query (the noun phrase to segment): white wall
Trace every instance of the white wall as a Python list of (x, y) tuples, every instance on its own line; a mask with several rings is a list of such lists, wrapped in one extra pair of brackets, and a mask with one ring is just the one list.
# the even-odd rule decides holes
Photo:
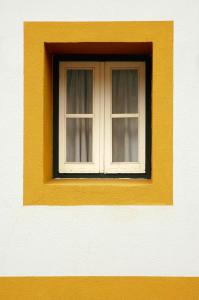
[[(0, 276), (10, 275), (163, 275), (180, 276), (199, 275), (199, 237), (198, 233), (199, 223), (199, 116), (199, 0), (193, 0), (153, 0), (149, 1), (145, 0), (71, 0), (19, 0), (15, 1), (7, 0), (0, 0), (0, 188)], [(49, 207), (22, 207), (23, 155), (23, 23), (25, 21), (45, 21), (132, 20), (175, 20), (174, 68), (174, 207), (156, 206), (117, 206)]]

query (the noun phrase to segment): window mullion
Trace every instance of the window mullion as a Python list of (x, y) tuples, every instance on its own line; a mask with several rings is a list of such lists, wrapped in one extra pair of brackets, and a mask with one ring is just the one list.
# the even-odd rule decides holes
[(100, 62), (99, 69), (100, 74), (99, 79), (99, 88), (100, 92), (99, 99), (99, 171), (100, 173), (104, 173), (104, 160), (105, 150), (104, 146), (105, 146), (104, 140), (105, 130), (105, 123), (104, 125), (105, 119), (105, 115), (104, 117), (105, 111), (105, 98), (104, 94), (105, 90), (105, 72), (104, 68), (105, 64), (104, 62)]
[(105, 127), (104, 134), (104, 173), (107, 173), (107, 170), (111, 163), (112, 157), (112, 122), (111, 124), (112, 116), (111, 118), (112, 110), (112, 85), (111, 80), (112, 82), (110, 65), (107, 61), (105, 64), (104, 73), (104, 80), (105, 84), (104, 95), (105, 106), (104, 117), (104, 129)]

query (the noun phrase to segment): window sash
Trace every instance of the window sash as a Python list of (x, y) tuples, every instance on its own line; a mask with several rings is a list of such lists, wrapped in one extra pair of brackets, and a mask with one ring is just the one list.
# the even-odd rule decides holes
[[(145, 100), (146, 97), (145, 92), (145, 62), (105, 62), (105, 80), (106, 84), (105, 89), (105, 101), (106, 105), (105, 118), (105, 151), (106, 155), (105, 158), (104, 173), (141, 173), (145, 172)], [(112, 118), (138, 118), (138, 162), (112, 162)], [(138, 71), (138, 113), (134, 114), (128, 114), (124, 113), (120, 114), (112, 114), (112, 70), (125, 70), (130, 69)]]
[[(100, 93), (99, 80), (100, 72), (99, 63), (95, 62), (60, 62), (59, 67), (59, 173), (99, 173), (99, 162), (100, 158), (99, 147), (99, 117)], [(77, 70), (93, 70), (93, 110), (92, 114), (67, 114), (66, 110), (67, 92), (66, 75), (68, 69)], [(66, 142), (67, 144), (66, 136), (66, 118), (92, 118), (92, 162), (66, 162)]]

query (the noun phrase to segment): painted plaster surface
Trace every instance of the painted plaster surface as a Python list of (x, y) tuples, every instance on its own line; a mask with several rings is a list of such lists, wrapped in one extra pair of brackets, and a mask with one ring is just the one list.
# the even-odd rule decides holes
[[(31, 276), (105, 275), (199, 276), (199, 237), (198, 233), (199, 223), (198, 213), (199, 207), (199, 187), (198, 183), (199, 173), (199, 141), (197, 134), (199, 127), (198, 119), (199, 103), (199, 28), (198, 24), (199, 14), (199, 1), (189, 1), (144, 1), (123, 1), (103, 0), (99, 2), (89, 0), (81, 1), (54, 1), (50, 0), (38, 1), (8, 1), (0, 0), (0, 33), (1, 37), (0, 48), (0, 79), (1, 83), (0, 96), (0, 139), (1, 143), (0, 172), (0, 276)], [(174, 206), (123, 206), (41, 207), (22, 207), (23, 168), (23, 21), (79, 21), (148, 20), (174, 20)]]

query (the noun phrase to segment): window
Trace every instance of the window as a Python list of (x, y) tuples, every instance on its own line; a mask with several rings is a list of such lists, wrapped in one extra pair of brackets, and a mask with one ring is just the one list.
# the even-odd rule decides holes
[(146, 87), (150, 85), (150, 78), (148, 78), (148, 85), (146, 81), (146, 69), (148, 66), (146, 58), (133, 60), (133, 57), (122, 57), (122, 61), (119, 61), (119, 57), (110, 59), (111, 57), (98, 57), (98, 61), (94, 60), (82, 60), (75, 61), (75, 56), (73, 61), (58, 57), (55, 57), (54, 70), (54, 104), (55, 108), (54, 125), (54, 177), (61, 177), (143, 177), (148, 178), (150, 175), (150, 146), (149, 142), (150, 134), (150, 110), (147, 118), (146, 109), (150, 104), (149, 96), (146, 92)]
[[(25, 22), (24, 27), (24, 181), (24, 189), (23, 200), (24, 205), (173, 205), (173, 154), (172, 150), (173, 140), (172, 132), (173, 124), (172, 114), (173, 88), (173, 22), (167, 21), (139, 21), (131, 22)], [(145, 173), (91, 173), (59, 173), (58, 162), (59, 143), (58, 139), (59, 127), (59, 64), (63, 61), (89, 61), (94, 62), (139, 61), (145, 62), (145, 83), (146, 87), (145, 116)], [(129, 177), (141, 177), (133, 180)], [(153, 63), (150, 68), (150, 59)], [(93, 177), (103, 177), (98, 179)]]

